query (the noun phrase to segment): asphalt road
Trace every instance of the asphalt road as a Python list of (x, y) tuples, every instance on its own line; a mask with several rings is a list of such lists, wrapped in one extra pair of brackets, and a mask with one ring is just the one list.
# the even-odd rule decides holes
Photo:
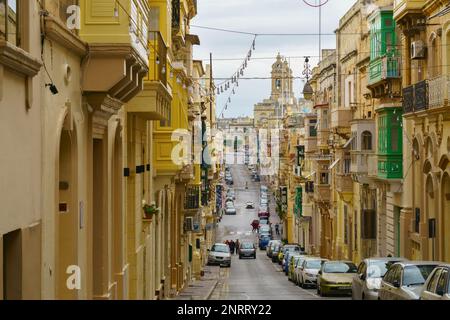
[[(257, 259), (239, 259), (237, 255), (233, 256), (231, 268), (221, 268), (219, 282), (210, 299), (215, 300), (301, 300), (324, 299), (351, 299), (349, 298), (323, 298), (317, 295), (315, 289), (303, 289), (290, 282), (282, 271), (280, 266), (271, 262), (264, 251), (258, 250)], [(249, 240), (257, 243), (257, 235), (252, 233), (251, 222), (257, 218), (257, 211), (259, 203), (259, 197), (260, 183), (255, 183), (251, 180), (249, 171), (245, 165), (233, 165), (232, 173), (236, 195), (235, 205), (237, 212), (237, 216), (228, 216), (224, 215), (217, 232), (217, 242), (222, 242), (226, 240)], [(270, 201), (272, 226), (279, 221), (275, 212), (273, 196)], [(245, 209), (246, 201), (253, 201), (257, 207), (253, 210)], [(244, 189), (247, 181), (249, 189)]]

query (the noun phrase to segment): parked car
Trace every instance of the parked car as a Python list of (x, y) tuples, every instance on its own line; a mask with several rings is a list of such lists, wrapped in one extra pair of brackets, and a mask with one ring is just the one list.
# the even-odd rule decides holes
[(234, 205), (235, 204), (233, 204), (229, 202), (228, 204), (227, 202), (227, 205), (225, 209), (225, 214), (228, 215), (235, 215), (237, 214), (236, 209)]
[(323, 263), (330, 260), (314, 257), (306, 257), (302, 262), (302, 263), (297, 269), (297, 283), (300, 287), (304, 288), (311, 287), (317, 287), (317, 277)]
[(267, 209), (264, 209), (260, 208), (258, 213), (258, 217), (260, 218), (264, 217), (268, 218), (270, 215), (270, 214)]
[(327, 261), (322, 264), (321, 268), (318, 273), (317, 280), (317, 292), (320, 296), (331, 295), (333, 294), (338, 295), (351, 295), (352, 289), (352, 280), (354, 275), (357, 271), (357, 267), (353, 262), (347, 261)]
[(286, 275), (288, 276), (289, 275), (289, 271), (291, 259), (293, 256), (306, 255), (306, 253), (300, 250), (301, 251), (287, 251), (285, 254), (283, 266), (283, 270), (285, 274)]
[(266, 234), (271, 235), (272, 233), (272, 231), (270, 225), (266, 224), (261, 224), (261, 220), (260, 219), (259, 233), (262, 234)]
[(249, 201), (249, 202), (246, 203), (246, 209), (254, 209), (255, 207), (254, 203)]
[(271, 239), (271, 236), (269, 234), (265, 233), (261, 234), (260, 233), (259, 240), (259, 249), (261, 250), (265, 250), (268, 244)]
[(260, 201), (260, 206), (268, 206), (268, 200), (263, 198), (261, 198)]
[(250, 242), (246, 241), (248, 242), (243, 242), (241, 243), (239, 248), (238, 249), (239, 259), (241, 259), (245, 257), (251, 257), (254, 259), (256, 259), (256, 248), (253, 242)]
[(234, 189), (228, 189), (227, 192), (227, 197), (232, 197), (234, 201), (236, 198), (236, 197)]
[(270, 258), (272, 258), (272, 254), (276, 245), (279, 244), (281, 244), (281, 241), (279, 240), (271, 240), (268, 245), (266, 251), (266, 255)]
[(278, 261), (278, 257), (282, 247), (282, 242), (275, 244), (272, 250), (272, 262), (277, 263)]
[(428, 278), (423, 288), (420, 298), (422, 300), (450, 300), (450, 264), (444, 264), (436, 267)]
[(231, 255), (230, 250), (228, 245), (220, 243), (216, 243), (216, 244), (212, 246), (211, 250), (208, 250), (208, 265), (217, 265), (229, 267), (231, 266)]
[(283, 262), (285, 254), (288, 251), (296, 251), (300, 252), (301, 250), (300, 246), (296, 244), (287, 244), (283, 246), (282, 246), (279, 253), (278, 259), (278, 263), (283, 266)]
[(292, 255), (290, 255), (288, 266), (288, 280), (289, 280), (295, 283), (296, 279), (295, 269), (298, 262), (304, 255), (294, 254)]
[(380, 289), (382, 279), (392, 265), (397, 262), (405, 261), (405, 259), (391, 257), (393, 258), (369, 258), (362, 261), (358, 267), (357, 273), (354, 277), (352, 283), (352, 299), (357, 300), (378, 300), (378, 293)]
[(393, 264), (382, 279), (379, 294), (379, 300), (419, 300), (424, 285), (429, 276), (432, 272), (440, 263), (435, 261), (406, 261), (404, 262), (400, 262)]

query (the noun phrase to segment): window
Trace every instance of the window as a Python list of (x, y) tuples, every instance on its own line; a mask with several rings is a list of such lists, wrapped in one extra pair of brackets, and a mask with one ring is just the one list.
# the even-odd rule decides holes
[(435, 292), (437, 282), (438, 282), (440, 274), (441, 276), (442, 269), (437, 269), (433, 274), (432, 278), (429, 282), (427, 287), (426, 290), (430, 292)]
[(367, 131), (364, 131), (362, 134), (362, 150), (372, 150), (372, 136), (371, 132)]
[(443, 269), (441, 274), (437, 283), (436, 292), (436, 294), (441, 295), (441, 296), (449, 292), (447, 283), (448, 277), (448, 270)]
[(20, 0), (0, 0), (0, 39), (3, 39), (20, 48), (20, 34), (19, 21), (20, 23), (19, 8)]
[(323, 173), (325, 172), (321, 173), (320, 178), (320, 184), (324, 185), (328, 185), (329, 183), (329, 177), (328, 173)]
[(316, 137), (317, 135), (317, 120), (310, 120), (309, 123), (310, 123), (309, 128), (309, 137)]
[(424, 284), (426, 280), (436, 266), (437, 265), (419, 265), (415, 266), (407, 266), (404, 270), (403, 281), (402, 285), (406, 286), (411, 285), (420, 285)]
[(328, 112), (327, 110), (323, 110), (322, 117), (322, 129), (324, 130), (328, 129)]

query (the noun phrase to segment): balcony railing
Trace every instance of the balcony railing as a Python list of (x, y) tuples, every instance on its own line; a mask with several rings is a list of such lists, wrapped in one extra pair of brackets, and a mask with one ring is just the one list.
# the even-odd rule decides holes
[(421, 111), (426, 110), (429, 108), (428, 80), (424, 80), (403, 89), (403, 107), (404, 113), (408, 113)]
[(429, 107), (432, 108), (436, 108), (446, 106), (448, 102), (450, 95), (450, 76), (444, 75), (445, 76), (440, 76), (433, 78), (428, 81), (428, 85)]
[(196, 186), (190, 185), (192, 186), (187, 186), (185, 194), (185, 206), (184, 206), (186, 210), (192, 210), (199, 209), (200, 207), (200, 186)]
[(167, 86), (167, 47), (159, 31), (149, 31), (150, 55), (150, 65), (149, 76), (148, 81), (159, 81), (165, 86)]
[(378, 59), (371, 61), (369, 68), (370, 69), (368, 82), (369, 86), (374, 85), (382, 81), (392, 79), (396, 79), (400, 78), (400, 57), (396, 56), (385, 56)]

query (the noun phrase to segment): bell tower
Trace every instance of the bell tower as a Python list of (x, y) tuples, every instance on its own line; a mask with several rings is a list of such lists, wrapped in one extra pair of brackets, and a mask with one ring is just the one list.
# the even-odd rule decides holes
[(293, 90), (293, 86), (292, 71), (289, 67), (289, 65), (285, 58), (284, 58), (278, 53), (276, 61), (272, 66), (271, 79), (272, 77), (272, 84), (271, 99), (275, 101), (281, 101), (278, 99), (283, 98), (284, 103), (289, 103), (290, 99), (294, 97)]

